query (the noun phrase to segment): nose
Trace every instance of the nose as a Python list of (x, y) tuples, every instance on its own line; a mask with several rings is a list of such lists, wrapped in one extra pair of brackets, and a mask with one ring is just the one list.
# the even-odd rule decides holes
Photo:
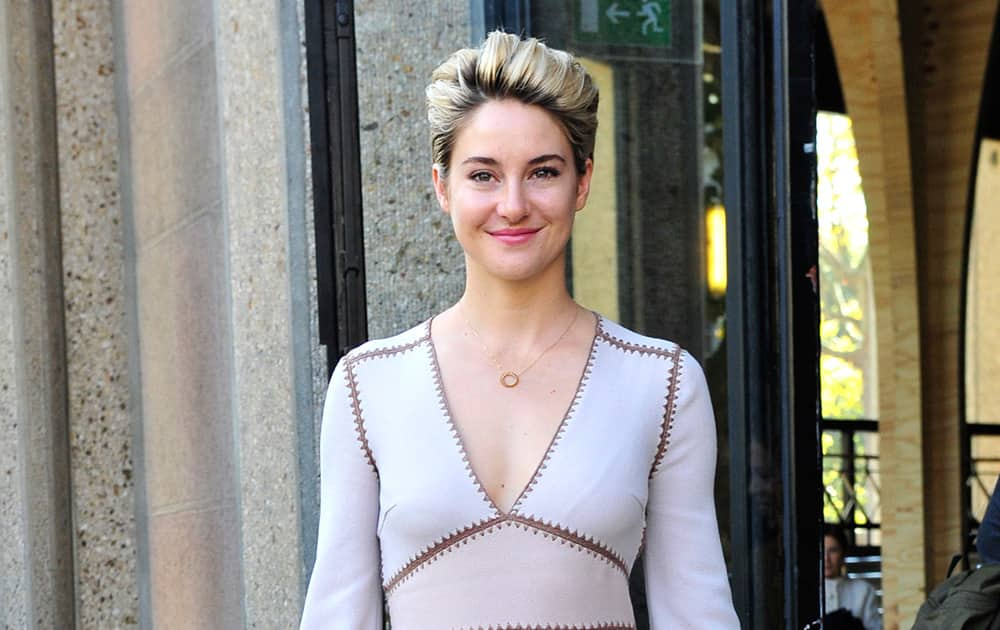
[(497, 213), (502, 217), (510, 224), (517, 224), (526, 217), (529, 211), (527, 197), (523, 182), (513, 179), (507, 182), (504, 188), (502, 197), (497, 208)]

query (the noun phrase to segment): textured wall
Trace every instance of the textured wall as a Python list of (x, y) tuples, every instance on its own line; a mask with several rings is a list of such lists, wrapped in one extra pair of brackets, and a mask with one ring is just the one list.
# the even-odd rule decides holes
[(386, 336), (415, 324), (447, 307), (460, 296), (465, 281), (462, 253), (453, 236), (449, 219), (438, 208), (431, 182), (431, 161), (423, 93), (433, 69), (455, 50), (469, 45), (468, 2), (430, 2), (421, 5), (384, 0), (362, 0), (355, 2), (360, 126), (369, 335), (373, 338)]
[(60, 205), (62, 210), (62, 232), (71, 458), (73, 489), (78, 619), (80, 627), (119, 627), (137, 624), (137, 592), (135, 566), (134, 484), (127, 374), (127, 332), (125, 315), (121, 213), (118, 195), (118, 128), (114, 105), (114, 61), (112, 37), (112, 9), (110, 0), (56, 0), (52, 1), (58, 126)]

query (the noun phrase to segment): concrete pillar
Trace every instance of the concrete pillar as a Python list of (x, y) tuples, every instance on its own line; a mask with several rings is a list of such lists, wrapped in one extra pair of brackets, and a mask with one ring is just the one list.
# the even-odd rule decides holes
[(133, 626), (138, 622), (138, 596), (135, 562), (136, 546), (133, 447), (127, 355), (128, 337), (121, 205), (119, 200), (118, 125), (115, 109), (115, 83), (116, 67), (112, 37), (112, 3), (108, 0), (51, 0), (58, 146), (58, 176), (66, 339), (66, 362), (76, 584), (76, 618), (80, 628), (109, 628)]
[(299, 472), (300, 431), (306, 460), (313, 457), (314, 374), (315, 346), (306, 211), (306, 162), (299, 4), (238, 0), (157, 2), (120, 3), (116, 31), (120, 63), (119, 111), (122, 119), (122, 188), (126, 219), (126, 273), (132, 286), (132, 386), (139, 400), (133, 415), (139, 438), (137, 520), (141, 545), (139, 564), (142, 624), (160, 627), (294, 627), (304, 595), (303, 520), (315, 519), (315, 509), (299, 514), (309, 494)]
[(62, 290), (51, 18), (48, 2), (31, 3), (3, 3), (0, 8), (0, 129), (0, 284), (0, 524), (5, 540), (0, 553), (0, 627), (57, 628), (72, 627), (74, 618), (73, 553), (71, 538), (66, 394), (65, 349)]

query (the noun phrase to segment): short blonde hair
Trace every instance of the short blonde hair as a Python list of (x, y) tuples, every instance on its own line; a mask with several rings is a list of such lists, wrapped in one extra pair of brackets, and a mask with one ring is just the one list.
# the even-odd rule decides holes
[(590, 75), (571, 54), (547, 46), (535, 38), (521, 39), (515, 35), (494, 30), (479, 48), (458, 50), (433, 72), (426, 94), (433, 161), (447, 173), (457, 134), (468, 115), (484, 102), (491, 100), (515, 99), (525, 104), (540, 106), (555, 116), (565, 130), (571, 146), (576, 169), (581, 174), (585, 172), (587, 159), (592, 158), (597, 127), (598, 91)]

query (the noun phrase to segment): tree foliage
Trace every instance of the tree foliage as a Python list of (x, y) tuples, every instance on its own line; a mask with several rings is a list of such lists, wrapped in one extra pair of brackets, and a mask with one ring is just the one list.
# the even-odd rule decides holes
[[(817, 118), (817, 208), (819, 228), (819, 270), (821, 311), (820, 334), (822, 351), (820, 361), (822, 417), (841, 419), (877, 417), (877, 405), (874, 324), (875, 310), (869, 254), (868, 220), (851, 121), (845, 116), (821, 112)], [(853, 511), (853, 524), (864, 524), (877, 515), (879, 501), (877, 471), (869, 471), (867, 459), (855, 459), (857, 471), (853, 485), (845, 476), (846, 435), (838, 431), (826, 431), (822, 436), (824, 503), (824, 519), (838, 523), (849, 511)], [(855, 434), (853, 447), (856, 455), (863, 456), (873, 445), (873, 439)]]
[(821, 312), (820, 335), (822, 348), (821, 365), (822, 414), (829, 418), (857, 418), (865, 416), (865, 372), (873, 366), (870, 334), (874, 313), (872, 300), (867, 211), (861, 184), (857, 154), (850, 119), (841, 115), (820, 113), (817, 119), (817, 159), (818, 164), (817, 207), (819, 230), (819, 267)]

